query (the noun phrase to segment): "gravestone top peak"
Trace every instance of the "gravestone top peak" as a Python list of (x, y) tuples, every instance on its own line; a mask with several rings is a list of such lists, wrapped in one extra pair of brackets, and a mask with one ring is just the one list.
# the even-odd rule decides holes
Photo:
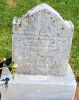
[(16, 16), (13, 21), (13, 26), (12, 43), (12, 55), (13, 61), (14, 61), (18, 64), (17, 73), (32, 74), (50, 74), (61, 75), (65, 75), (67, 71), (67, 67), (69, 62), (69, 58), (72, 41), (72, 37), (74, 29), (74, 27), (71, 21), (67, 21), (62, 18), (58, 12), (48, 5), (44, 3), (35, 7), (31, 10), (28, 11), (24, 16), (20, 18), (16, 18)]
[[(14, 17), (13, 22), (13, 27), (14, 29), (12, 30), (15, 30), (15, 27), (17, 27), (21, 25), (22, 21), (23, 21), (27, 18), (29, 18), (33, 17), (33, 15), (42, 11), (44, 10), (47, 11), (43, 13), (46, 13), (50, 14), (50, 17), (52, 13), (54, 15), (56, 15), (54, 17), (58, 17), (55, 19), (58, 19), (65, 25), (67, 26), (65, 27), (72, 28), (73, 31), (74, 27), (71, 21), (67, 21), (63, 19), (57, 11), (47, 4), (46, 3), (42, 3), (42, 4), (36, 6), (27, 12), (26, 12), (25, 16), (24, 14), (21, 18)], [(14, 33), (16, 32), (12, 32)], [(52, 18), (52, 17), (51, 17), (51, 18)]]
[(49, 12), (47, 13), (52, 13), (56, 15), (57, 16), (62, 20), (62, 18), (58, 12), (50, 6), (48, 4), (44, 3), (43, 3), (39, 5), (38, 5), (27, 12), (22, 18), (26, 17), (28, 14), (31, 15), (40, 11), (47, 10)]
[(43, 4), (38, 5), (27, 12), (26, 12), (25, 16), (24, 14), (22, 18), (20, 18), (14, 17), (13, 21), (13, 25), (15, 25), (19, 26), (22, 20), (27, 17), (32, 16), (34, 16), (32, 15), (40, 11), (47, 10), (49, 14), (52, 13), (59, 17), (59, 19), (63, 21), (63, 19), (57, 11), (47, 4), (45, 3), (41, 3)]

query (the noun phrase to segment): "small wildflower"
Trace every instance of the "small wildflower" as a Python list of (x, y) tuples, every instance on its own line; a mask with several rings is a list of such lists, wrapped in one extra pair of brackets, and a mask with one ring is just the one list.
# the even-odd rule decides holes
[(17, 63), (16, 65), (13, 61), (10, 65), (12, 77), (14, 80), (14, 78), (15, 71), (17, 67)]
[(6, 58), (1, 59), (3, 60), (4, 63), (6, 60)]
[(13, 64), (11, 67), (12, 69), (16, 69), (17, 68), (17, 64)]

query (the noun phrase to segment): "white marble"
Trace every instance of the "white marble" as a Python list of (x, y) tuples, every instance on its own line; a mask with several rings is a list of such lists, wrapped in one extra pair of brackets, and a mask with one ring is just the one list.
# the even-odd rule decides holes
[(72, 71), (70, 66), (68, 64), (67, 69), (67, 75), (65, 76), (59, 76), (45, 75), (47, 76), (41, 75), (15, 75), (15, 79), (13, 80), (11, 79), (8, 85), (8, 89), (6, 90), (4, 86), (2, 86), (0, 87), (2, 98), (1, 100), (74, 100), (74, 97), (76, 89), (76, 82)]
[(41, 75), (66, 75), (67, 70), (67, 66), (69, 62), (69, 58), (72, 41), (72, 38), (74, 27), (71, 21), (66, 21), (62, 18), (58, 12), (48, 5), (44, 3), (35, 7), (31, 10), (26, 13), (23, 17), (19, 18), (17, 18), (15, 17), (13, 21), (13, 26), (12, 43), (12, 53), (13, 61), (15, 61), (17, 63), (18, 67), (16, 72), (19, 74), (24, 74)]

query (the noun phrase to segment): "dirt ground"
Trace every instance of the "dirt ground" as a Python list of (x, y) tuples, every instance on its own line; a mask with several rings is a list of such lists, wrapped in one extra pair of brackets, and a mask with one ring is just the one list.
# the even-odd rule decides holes
[(77, 84), (77, 88), (74, 100), (79, 100), (79, 81)]

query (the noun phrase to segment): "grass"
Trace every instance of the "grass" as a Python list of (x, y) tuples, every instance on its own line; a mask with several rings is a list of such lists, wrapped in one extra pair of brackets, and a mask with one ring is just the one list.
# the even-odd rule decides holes
[(17, 2), (16, 1), (16, 0), (15, 1), (15, 3), (17, 3), (16, 6), (9, 3), (8, 5), (6, 1), (8, 0), (0, 0), (0, 57), (3, 58), (1, 57), (5, 57), (7, 58), (11, 56), (12, 48), (11, 49), (12, 45), (12, 21), (14, 16), (22, 16), (24, 14), (30, 9), (38, 4), (42, 3), (43, 2), (47, 3), (48, 4), (58, 11), (64, 19), (69, 20), (71, 20), (73, 23), (75, 27), (73, 42), (71, 51), (70, 62), (71, 64), (76, 77), (79, 77), (79, 0), (17, 0)]

